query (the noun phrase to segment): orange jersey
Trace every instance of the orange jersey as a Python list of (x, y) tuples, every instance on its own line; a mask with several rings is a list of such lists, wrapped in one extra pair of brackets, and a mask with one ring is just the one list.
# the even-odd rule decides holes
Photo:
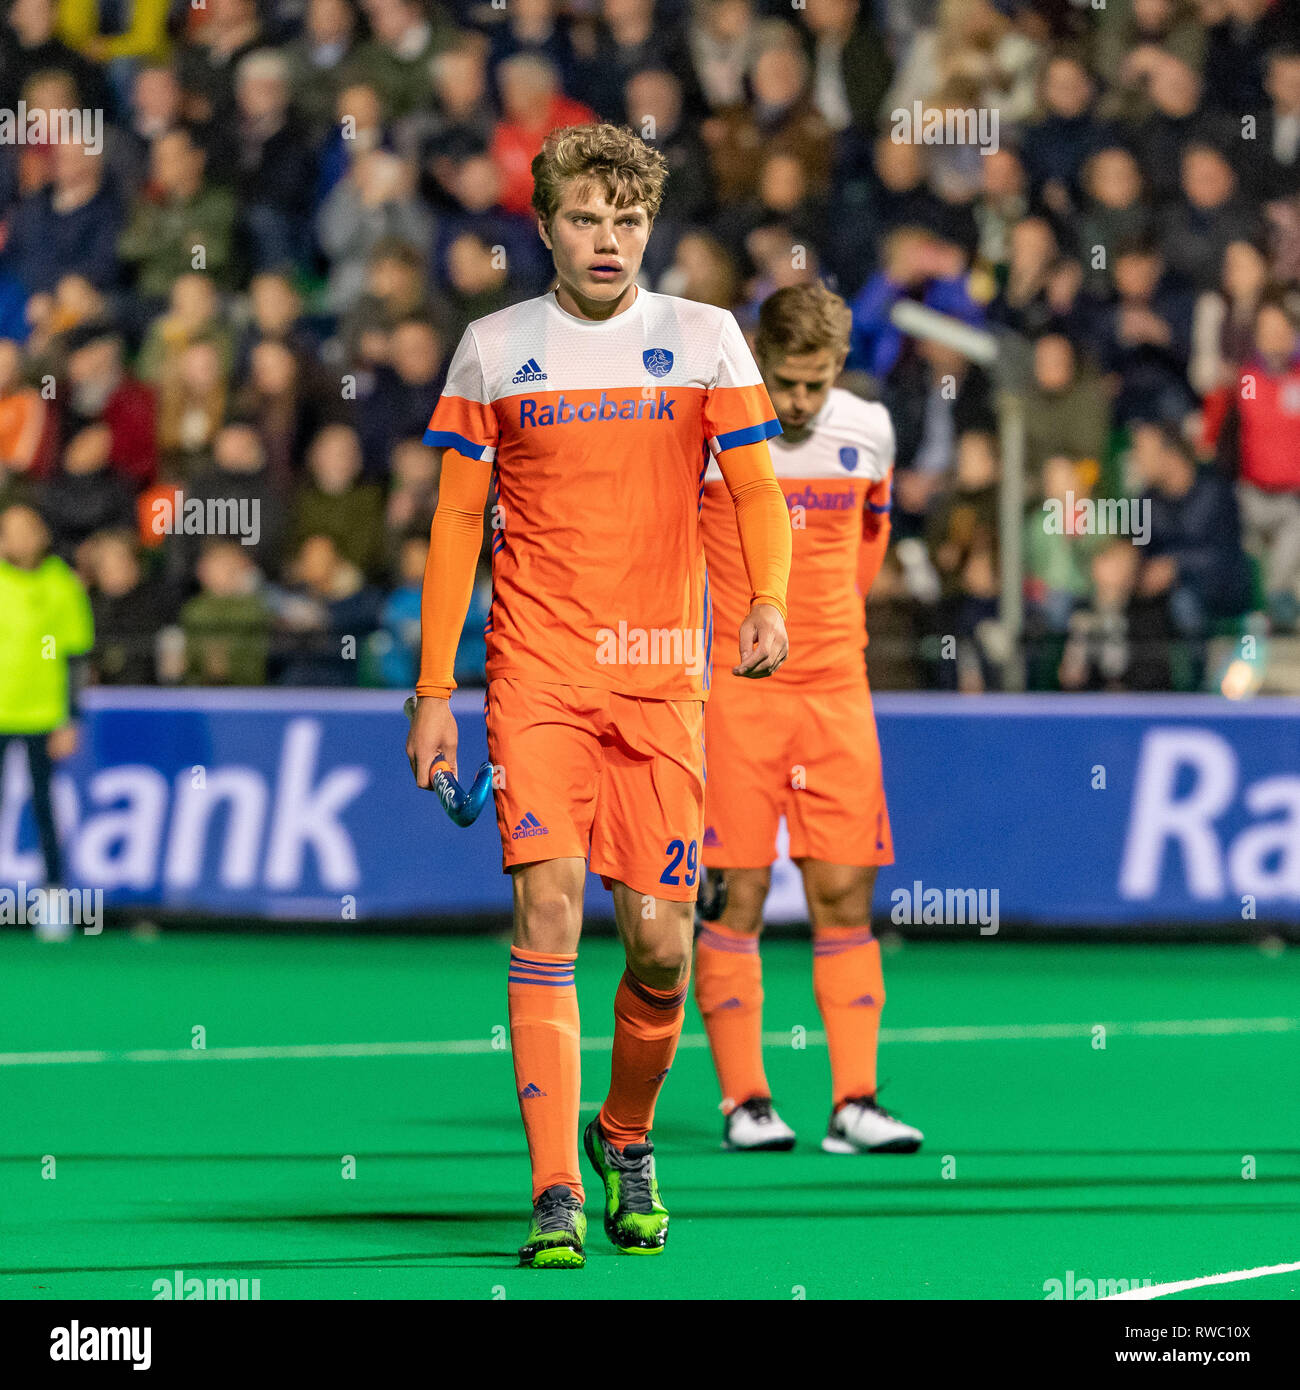
[[(608, 690), (642, 699), (702, 699), (709, 680), (711, 634), (700, 513), (705, 471), (711, 460), (780, 433), (755, 362), (732, 314), (715, 307), (639, 290), (631, 308), (602, 322), (567, 314), (549, 293), (471, 323), (458, 347), (424, 440), (492, 468), (497, 496), (492, 510), (493, 598), (487, 636), (487, 675)], [(443, 682), (426, 668), (419, 689), (428, 694)], [(784, 561), (773, 587), (778, 605), (784, 600)], [(747, 579), (736, 581), (746, 590), (742, 618), (754, 596)], [(782, 531), (786, 525), (772, 489), (771, 503)], [(759, 486), (774, 487), (765, 464)], [(724, 457), (718, 484), (726, 496)]]
[[(863, 400), (842, 389), (832, 389), (808, 436), (797, 445), (778, 438), (772, 444), (774, 467), (791, 516), (793, 549), (785, 615), (791, 655), (771, 679), (778, 683), (831, 685), (863, 679), (866, 638), (863, 591), (858, 580), (864, 550), (888, 520), (894, 448), (893, 429), (884, 405)], [(720, 632), (735, 630), (749, 609), (749, 591), (739, 543), (734, 509), (720, 475), (712, 465), (706, 475), (702, 517), (715, 625)], [(730, 650), (714, 648), (714, 659), (719, 668), (732, 666)]]

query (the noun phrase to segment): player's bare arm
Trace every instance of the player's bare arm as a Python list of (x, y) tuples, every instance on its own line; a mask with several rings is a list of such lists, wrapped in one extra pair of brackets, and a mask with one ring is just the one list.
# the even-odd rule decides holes
[(437, 760), (445, 760), (457, 774), (458, 731), (449, 705), (457, 645), (470, 602), (483, 531), (483, 514), (490, 483), (490, 467), (449, 447), (443, 451), (439, 501), (433, 521), (421, 603), (421, 659), (416, 706), (405, 748), (418, 787), (432, 790), (430, 769)]

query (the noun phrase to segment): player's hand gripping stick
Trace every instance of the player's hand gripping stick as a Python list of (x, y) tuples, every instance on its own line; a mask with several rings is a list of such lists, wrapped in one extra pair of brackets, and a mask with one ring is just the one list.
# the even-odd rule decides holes
[[(451, 820), (459, 826), (468, 827), (474, 822), (492, 796), (492, 764), (486, 761), (480, 766), (470, 788), (464, 789), (453, 774), (450, 764), (440, 758), (431, 765), (430, 784)], [(409, 696), (404, 703), (404, 712), (409, 721), (413, 719), (416, 706), (416, 696)]]

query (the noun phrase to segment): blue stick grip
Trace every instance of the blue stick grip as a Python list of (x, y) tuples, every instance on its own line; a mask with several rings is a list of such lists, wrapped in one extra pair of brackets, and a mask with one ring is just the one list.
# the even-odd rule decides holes
[(481, 765), (470, 788), (466, 790), (459, 784), (448, 764), (440, 760), (435, 763), (431, 781), (434, 790), (449, 816), (455, 824), (466, 828), (474, 822), (492, 795), (492, 765), (488, 761)]
[[(449, 763), (439, 758), (432, 766), (430, 780), (431, 786), (451, 820), (460, 827), (467, 827), (473, 824), (493, 794), (493, 770), (491, 762), (481, 764), (469, 789), (463, 788), (456, 778)], [(408, 697), (404, 705), (404, 711), (409, 720), (413, 718), (416, 705), (416, 697)]]

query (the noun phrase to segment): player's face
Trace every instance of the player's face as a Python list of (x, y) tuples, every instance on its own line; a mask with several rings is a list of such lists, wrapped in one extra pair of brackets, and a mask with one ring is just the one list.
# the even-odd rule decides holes
[(762, 364), (763, 378), (785, 436), (792, 442), (799, 442), (807, 435), (811, 421), (826, 403), (827, 396), (843, 365), (844, 357), (833, 353), (829, 348), (814, 353), (773, 359)]
[(651, 226), (643, 206), (614, 206), (600, 187), (575, 183), (567, 186), (548, 229), (538, 221), (541, 237), (553, 254), (562, 306), (584, 317), (606, 318), (630, 305), (634, 297), (630, 290), (641, 265)]

